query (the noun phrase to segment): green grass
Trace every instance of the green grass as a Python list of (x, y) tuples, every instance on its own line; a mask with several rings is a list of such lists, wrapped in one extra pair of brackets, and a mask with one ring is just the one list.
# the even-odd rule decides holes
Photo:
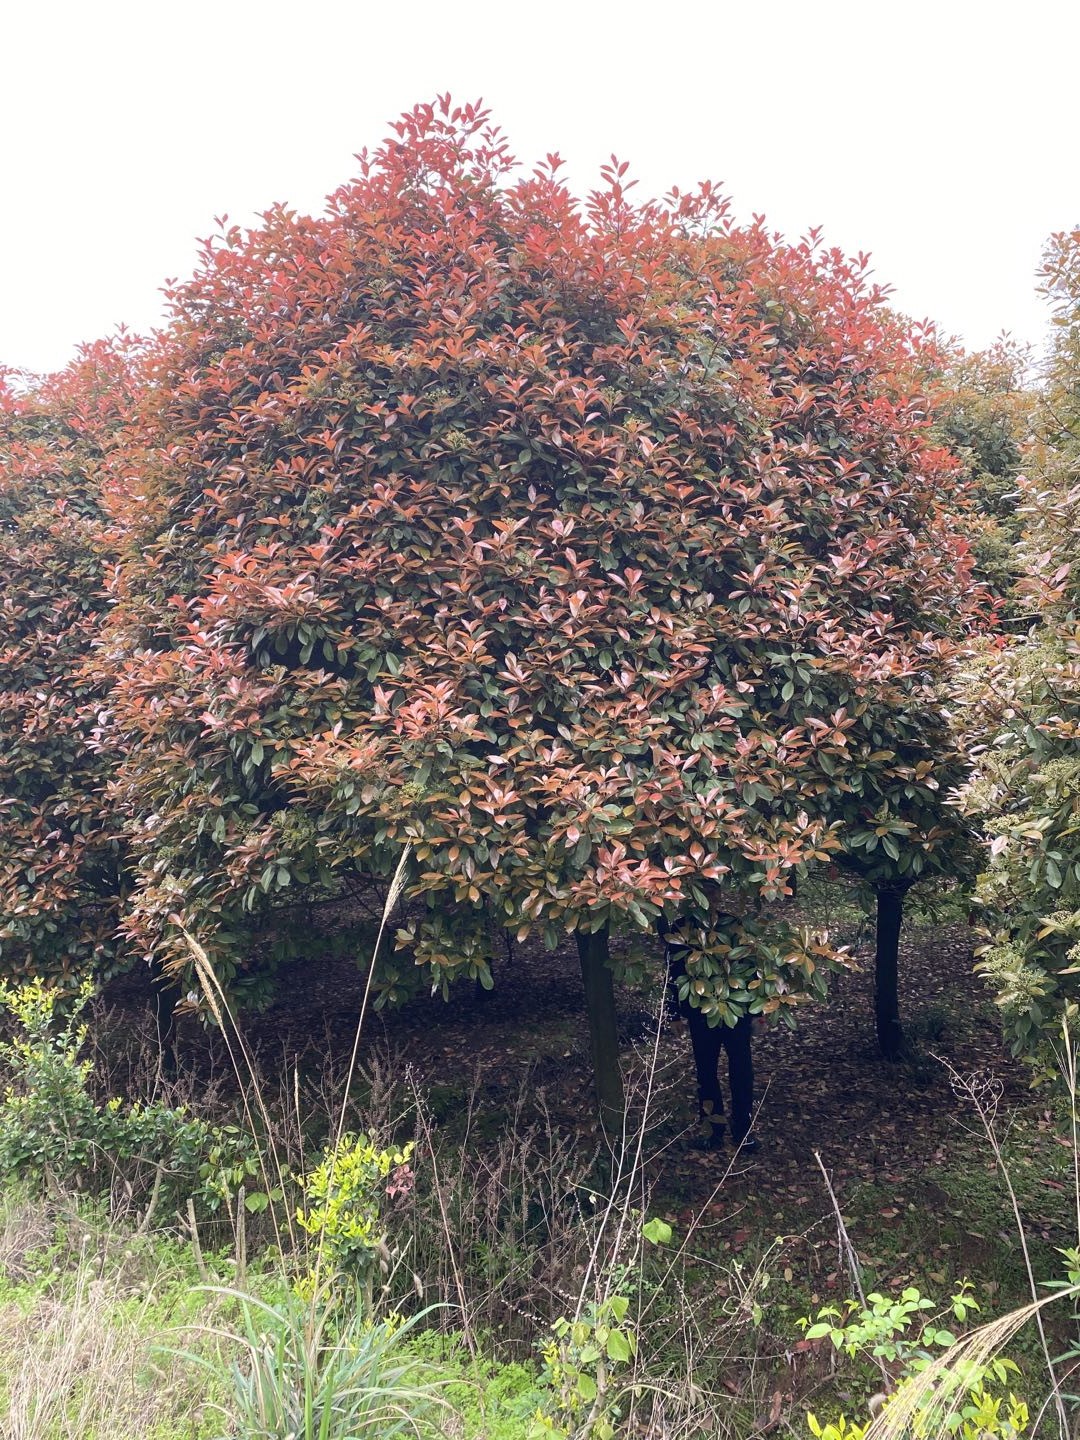
[(100, 1224), (100, 1215), (88, 1208), (50, 1209), (11, 1193), (0, 1204), (0, 1431), (7, 1440), (56, 1440), (210, 1440), (215, 1433), (209, 1405), (215, 1390), (167, 1351), (168, 1344), (188, 1326), (207, 1318), (207, 1300), (194, 1289), (198, 1279), (186, 1249), (162, 1237), (123, 1236)]
[[(238, 1388), (250, 1399), (254, 1374), (276, 1385), (283, 1415), (304, 1380), (303, 1340), (315, 1325), (328, 1325), (342, 1354), (375, 1356), (361, 1377), (375, 1397), (368, 1430), (354, 1430), (383, 1437), (399, 1403), (404, 1414), (413, 1403), (424, 1433), (451, 1435), (463, 1440), (522, 1440), (543, 1397), (534, 1367), (471, 1355), (462, 1338), (409, 1327), (400, 1335), (364, 1324), (352, 1313), (319, 1312), (319, 1301), (303, 1302), (289, 1289), (278, 1261), (247, 1270), (243, 1293), (235, 1289), (235, 1267), (228, 1255), (203, 1255), (212, 1283), (205, 1284), (189, 1242), (169, 1233), (140, 1236), (108, 1222), (100, 1208), (84, 1200), (58, 1205), (11, 1190), (0, 1198), (0, 1434), (7, 1440), (244, 1440), (257, 1435), (278, 1438), (278, 1429), (259, 1427), (238, 1400)], [(264, 1341), (273, 1331), (283, 1343), (275, 1348)], [(341, 1440), (347, 1431), (331, 1428), (328, 1440)], [(419, 1433), (408, 1419), (401, 1433)]]
[[(228, 1360), (243, 1359), (243, 1347), (209, 1337), (210, 1329), (241, 1336), (239, 1302), (204, 1288), (190, 1242), (174, 1234), (137, 1235), (107, 1221), (103, 1210), (88, 1203), (46, 1204), (12, 1193), (0, 1205), (0, 1434), (11, 1440), (215, 1440), (223, 1434), (243, 1440), (255, 1431), (224, 1428), (221, 1408), (229, 1406)], [(783, 1396), (785, 1434), (800, 1435), (805, 1410), (856, 1415), (880, 1379), (868, 1364), (804, 1350), (793, 1363), (799, 1317), (853, 1293), (853, 1283), (837, 1250), (834, 1219), (801, 1211), (760, 1216), (735, 1232), (718, 1217), (694, 1234), (683, 1262), (669, 1275), (667, 1253), (650, 1254), (642, 1279), (642, 1341), (650, 1382), (673, 1394), (687, 1383), (686, 1318), (688, 1297), (698, 1345), (693, 1385), (727, 1392), (724, 1435), (748, 1434), (776, 1393)], [(897, 1184), (860, 1183), (842, 1197), (845, 1222), (861, 1260), (864, 1287), (895, 1291), (909, 1282), (942, 1302), (961, 1278), (971, 1278), (986, 1315), (1001, 1313), (1029, 1298), (1007, 1194), (979, 1133), (959, 1129), (934, 1166)], [(522, 1440), (545, 1396), (535, 1363), (497, 1363), (498, 1335), (473, 1336), (474, 1355), (462, 1337), (417, 1330), (407, 1337), (402, 1352), (439, 1377), (441, 1400), (454, 1418), (441, 1429), (459, 1440)], [(1028, 1227), (1033, 1262), (1041, 1279), (1061, 1273), (1059, 1249), (1072, 1235), (1071, 1154), (1060, 1144), (1061, 1119), (1035, 1098), (1005, 1138), (1006, 1156)], [(251, 1268), (244, 1283), (269, 1305), (283, 1299), (279, 1263)], [(1040, 1360), (1033, 1335), (1026, 1332), (1008, 1350), (1039, 1393)], [(237, 1284), (229, 1255), (208, 1255), (204, 1260), (218, 1286)], [(1053, 1323), (1054, 1340), (1064, 1349), (1075, 1329), (1065, 1310)], [(184, 1350), (202, 1358), (202, 1367), (184, 1360)]]
[[(444, 1395), (459, 1417), (463, 1436), (487, 1440), (518, 1440), (527, 1433), (531, 1418), (544, 1401), (545, 1393), (538, 1381), (536, 1366), (512, 1362), (501, 1364), (493, 1360), (489, 1354), (472, 1355), (462, 1335), (429, 1331), (415, 1337), (410, 1347), (417, 1356), (436, 1365), (448, 1377)], [(494, 1337), (488, 1337), (489, 1346), (494, 1349)]]
[[(175, 1229), (139, 1234), (88, 1200), (41, 1202), (13, 1192), (0, 1200), (0, 1435), (6, 1440), (245, 1440), (278, 1432), (238, 1421), (237, 1392), (262, 1363), (286, 1400), (297, 1379), (320, 1377), (324, 1351), (303, 1346), (317, 1320), (290, 1291), (290, 1259), (258, 1247), (242, 1277), (228, 1252), (199, 1257)], [(468, 1338), (413, 1327), (388, 1352), (389, 1363), (437, 1384), (441, 1430), (453, 1440), (524, 1440), (547, 1398), (537, 1356), (553, 1319), (573, 1315), (599, 1210), (580, 1199), (590, 1177), (587, 1137), (541, 1105), (512, 1113), (450, 1069), (419, 1098), (391, 1072), (356, 1095), (357, 1114), (376, 1133), (416, 1129), (415, 1188), (386, 1211), (389, 1251), (403, 1258), (397, 1284), (407, 1292), (414, 1267), (423, 1298), (384, 1296), (407, 1312), (446, 1298), (462, 1304), (417, 1323), (465, 1327)], [(690, 1232), (690, 1219), (712, 1179), (705, 1168), (673, 1166), (670, 1194), (661, 1168), (651, 1197), (635, 1192), (630, 1203), (676, 1223), (673, 1243), (636, 1257), (625, 1245), (602, 1250), (600, 1282), (632, 1295), (640, 1348), (634, 1374), (644, 1398), (634, 1424), (648, 1430), (650, 1395), (665, 1408), (659, 1431), (743, 1440), (780, 1406), (774, 1429), (783, 1440), (806, 1435), (805, 1412), (860, 1417), (882, 1378), (873, 1366), (801, 1341), (798, 1319), (855, 1294), (823, 1185), (808, 1158), (808, 1173), (783, 1171), (764, 1205), (749, 1176), (724, 1189)], [(919, 1160), (901, 1143), (877, 1172), (850, 1169), (835, 1176), (846, 1229), (859, 1257), (862, 1286), (895, 1294), (908, 1284), (944, 1303), (961, 1280), (971, 1280), (986, 1319), (1031, 1299), (1007, 1188), (975, 1114), (929, 1103), (919, 1112)], [(1064, 1116), (1042, 1095), (1011, 1095), (998, 1129), (1039, 1283), (1063, 1275), (1062, 1247), (1077, 1243), (1072, 1161)], [(970, 1010), (951, 1011), (932, 994), (909, 1025), (910, 1053), (894, 1072), (897, 1086), (943, 1088), (939, 1043), (983, 1022)], [(1008, 1346), (1030, 1400), (1041, 1399), (1043, 1365), (1035, 1333), (1029, 1327)], [(280, 1343), (265, 1358), (232, 1290), (244, 1287)], [(1064, 1305), (1047, 1320), (1055, 1353), (1073, 1345), (1078, 1326)], [(572, 1041), (556, 1025), (532, 1036), (539, 1060), (559, 1058)], [(229, 1226), (205, 1224), (203, 1245), (229, 1237)], [(349, 1364), (365, 1345), (362, 1325), (347, 1346)]]

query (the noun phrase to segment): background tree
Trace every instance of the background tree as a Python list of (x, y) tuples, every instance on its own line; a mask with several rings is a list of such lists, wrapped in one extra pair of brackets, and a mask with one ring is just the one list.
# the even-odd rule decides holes
[(760, 936), (759, 906), (785, 894), (792, 869), (836, 849), (835, 821), (863, 756), (874, 696), (946, 651), (968, 588), (969, 557), (942, 504), (955, 468), (928, 435), (924, 402), (901, 383), (913, 339), (883, 308), (861, 261), (735, 226), (712, 186), (637, 206), (615, 162), (583, 205), (559, 182), (556, 156), (523, 179), (485, 113), (445, 102), (412, 111), (317, 220), (274, 209), (254, 232), (231, 229), (207, 243), (197, 275), (176, 291), (131, 446), (111, 647), (117, 665), (112, 740), (125, 756), (116, 790), (132, 837), (137, 878), (124, 926), (141, 951), (180, 963), (185, 953), (174, 917), (202, 935), (223, 967), (249, 964), (252, 920), (298, 888), (332, 893), (345, 877), (385, 875), (409, 846), (412, 911), (399, 939), (436, 985), (488, 971), (489, 925), (579, 939), (604, 1105), (617, 1108), (605, 947), (612, 924), (649, 934), (663, 915), (697, 944), (686, 968), (691, 999), (722, 1024), (750, 1011), (781, 1014), (821, 986), (829, 952), (781, 921)]
[[(899, 946), (905, 898), (917, 883), (971, 884), (981, 855), (971, 823), (952, 804), (953, 793), (969, 779), (970, 767), (953, 725), (952, 669), (939, 653), (917, 674), (904, 676), (876, 698), (871, 732), (863, 740), (862, 763), (842, 805), (843, 866), (859, 876), (873, 892), (876, 924), (875, 963), (875, 1024), (880, 1047), (887, 1059), (901, 1055), (904, 1044), (899, 1002)], [(930, 331), (912, 356), (912, 377), (924, 386), (931, 401), (931, 434), (955, 455), (963, 470), (945, 503), (953, 507), (956, 525), (972, 544), (973, 578), (979, 582), (986, 605), (982, 621), (1020, 623), (1031, 602), (1015, 592), (1022, 565), (1017, 544), (1021, 533), (1019, 475), (1023, 447), (1030, 437), (1035, 394), (1030, 382), (1031, 350), (1004, 337), (986, 351), (970, 354), (941, 346)], [(977, 599), (957, 622), (958, 636), (976, 619)]]
[(899, 948), (905, 900), (911, 888), (921, 881), (971, 882), (975, 875), (979, 851), (970, 824), (949, 801), (970, 774), (967, 759), (958, 746), (938, 680), (938, 689), (927, 683), (896, 695), (894, 706), (877, 710), (847, 800), (840, 865), (859, 876), (873, 891), (875, 910), (875, 1029), (883, 1057), (896, 1060), (904, 1051), (904, 1038), (899, 999)]
[(65, 372), (34, 386), (0, 375), (0, 733), (0, 966), (5, 976), (42, 973), (67, 978), (90, 971), (105, 974), (119, 961), (114, 940), (120, 884), (121, 839), (103, 792), (116, 757), (91, 743), (107, 698), (107, 681), (92, 654), (106, 608), (105, 572), (112, 553), (102, 498), (102, 459), (123, 419), (132, 386), (133, 349), (122, 340), (89, 346)]
[(982, 966), (995, 989), (1015, 1051), (1036, 1054), (1059, 1033), (1063, 1016), (1076, 1017), (1080, 968), (1080, 766), (1076, 744), (1080, 729), (1080, 236), (1080, 230), (1051, 237), (1041, 273), (1056, 325), (1044, 394), (1040, 397), (1035, 440), (1027, 455), (1028, 478), (1022, 483), (1024, 532), (1021, 548), (1024, 576), (1018, 588), (1036, 622), (1024, 636), (1001, 640), (973, 663), (966, 678), (969, 740), (978, 756), (978, 775), (964, 793), (964, 808), (980, 823), (989, 844), (990, 865), (979, 886), (991, 937)]
[(1013, 592), (1022, 572), (1019, 547), (1023, 526), (1020, 510), (1021, 494), (1018, 481), (1025, 447), (1031, 442), (1037, 396), (1033, 377), (1034, 361), (1031, 348), (1004, 335), (985, 351), (945, 353), (928, 380), (934, 398), (935, 434), (960, 457), (969, 476), (961, 518), (971, 541), (977, 578), (998, 602), (1001, 620), (1012, 626), (1023, 626), (1026, 607)]

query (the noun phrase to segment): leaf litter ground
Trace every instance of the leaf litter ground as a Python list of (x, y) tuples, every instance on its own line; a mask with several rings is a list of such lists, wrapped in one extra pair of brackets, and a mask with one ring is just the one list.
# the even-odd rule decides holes
[[(1006, 1206), (969, 1097), (957, 1094), (953, 1075), (993, 1077), (1000, 1087), (999, 1124), (1020, 1166), (1023, 1198), (1036, 1235), (1053, 1244), (1068, 1243), (1069, 1157), (1052, 1143), (1053, 1121), (1044, 1101), (1030, 1093), (1027, 1072), (1006, 1053), (984, 986), (973, 972), (971, 933), (964, 927), (908, 927), (901, 950), (901, 1004), (912, 1052), (907, 1061), (883, 1063), (873, 1035), (873, 957), (864, 945), (857, 970), (836, 976), (828, 1003), (803, 1008), (795, 1031), (772, 1024), (754, 1038), (760, 1152), (754, 1158), (694, 1151), (694, 1077), (686, 1027), (664, 1019), (656, 1042), (659, 997), (621, 986), (618, 995), (624, 1068), (635, 1114), (654, 1052), (657, 1060), (644, 1151), (656, 1201), (678, 1219), (706, 1206), (735, 1249), (751, 1232), (793, 1236), (811, 1227), (835, 1234), (817, 1151), (846, 1213), (874, 1226), (874, 1249), (898, 1278), (917, 1272), (922, 1232), (928, 1232), (970, 1271), (1007, 1243), (1014, 1250)], [(465, 982), (449, 998), (421, 997), (400, 1008), (368, 1011), (360, 1061), (376, 1053), (397, 1072), (407, 1067), (439, 1123), (452, 1124), (472, 1091), (492, 1130), (521, 1098), (541, 1093), (556, 1124), (597, 1143), (582, 990), (573, 942), (551, 952), (537, 945), (516, 946), (496, 968), (496, 988), (482, 997)], [(350, 958), (287, 965), (273, 1006), (243, 1021), (246, 1034), (267, 1065), (344, 1074), (366, 978)], [(189, 1022), (184, 1028), (189, 1064), (207, 1064), (213, 1043)]]
[[(686, 1279), (719, 1326), (739, 1303), (764, 1316), (757, 1359), (767, 1359), (774, 1410), (831, 1383), (831, 1361), (798, 1339), (797, 1317), (853, 1293), (835, 1219), (816, 1155), (820, 1155), (859, 1255), (865, 1287), (914, 1285), (942, 1300), (959, 1279), (971, 1277), (988, 1316), (1029, 1299), (1008, 1197), (969, 1095), (959, 1093), (953, 1076), (978, 1077), (997, 1088), (997, 1119), (1040, 1280), (1060, 1273), (1058, 1248), (1074, 1242), (1072, 1160), (1051, 1101), (1029, 1087), (1028, 1073), (1006, 1053), (984, 986), (973, 972), (972, 937), (966, 927), (907, 926), (901, 954), (901, 1003), (912, 1051), (903, 1063), (883, 1063), (873, 1035), (873, 952), (865, 943), (857, 951), (858, 969), (836, 976), (828, 1004), (804, 1008), (795, 1031), (772, 1025), (755, 1038), (758, 1155), (696, 1152), (693, 1068), (685, 1026), (658, 1017), (660, 996), (622, 985), (618, 991), (623, 1063), (635, 1121), (649, 1071), (654, 1079), (643, 1148), (653, 1211), (672, 1222), (681, 1237), (693, 1230), (694, 1265)], [(571, 943), (551, 953), (539, 945), (516, 946), (496, 968), (496, 989), (481, 997), (470, 983), (460, 985), (449, 999), (421, 997), (398, 1009), (368, 1012), (360, 1052), (361, 1068), (374, 1059), (395, 1076), (408, 1070), (436, 1123), (453, 1128), (471, 1102), (473, 1137), (493, 1137), (525, 1096), (525, 1112), (541, 1098), (554, 1124), (594, 1151), (598, 1146), (577, 951)], [(329, 1076), (328, 1091), (345, 1075), (366, 976), (349, 958), (286, 966), (272, 1007), (242, 1022), (267, 1074), (301, 1071), (310, 1083)], [(184, 1065), (208, 1076), (222, 1074), (220, 1046), (189, 1019), (183, 1027)], [(108, 997), (126, 1007), (146, 1001), (129, 978)], [(1067, 1317), (1051, 1327), (1067, 1340)], [(756, 1309), (768, 1285), (768, 1307)]]

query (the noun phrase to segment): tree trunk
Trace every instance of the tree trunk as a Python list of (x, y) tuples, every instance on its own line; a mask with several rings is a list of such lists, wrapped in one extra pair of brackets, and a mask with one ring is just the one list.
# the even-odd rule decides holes
[(153, 970), (154, 1009), (159, 1052), (159, 1074), (166, 1080), (176, 1079), (178, 1067), (176, 1043), (176, 1007), (182, 996), (182, 990), (177, 981), (155, 964)]
[(596, 1097), (601, 1123), (614, 1139), (622, 1133), (625, 1103), (620, 1067), (612, 971), (608, 966), (608, 929), (607, 925), (591, 935), (578, 929), (577, 941), (587, 1012)]
[(900, 1020), (898, 989), (898, 953), (905, 889), (885, 887), (876, 890), (875, 1014), (877, 1035), (882, 1054), (888, 1060), (898, 1059), (904, 1048), (904, 1038)]

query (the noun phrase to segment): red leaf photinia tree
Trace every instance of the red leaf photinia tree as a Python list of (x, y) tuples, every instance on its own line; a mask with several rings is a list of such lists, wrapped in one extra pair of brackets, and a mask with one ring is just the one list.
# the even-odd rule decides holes
[(116, 813), (104, 797), (116, 758), (93, 741), (108, 694), (108, 675), (94, 654), (108, 602), (105, 576), (113, 555), (102, 488), (104, 456), (112, 450), (134, 386), (135, 345), (121, 337), (89, 346), (63, 372), (38, 383), (0, 372), (0, 970), (4, 976), (45, 975), (61, 980), (92, 972), (101, 977), (119, 962), (115, 935), (121, 884), (122, 837)]
[(583, 203), (567, 191), (554, 156), (523, 177), (485, 111), (444, 100), (408, 113), (316, 219), (275, 208), (254, 231), (227, 227), (205, 246), (196, 276), (172, 291), (173, 320), (156, 341), (152, 378), (116, 466), (127, 547), (115, 589), (113, 742), (126, 756), (116, 784), (138, 864), (126, 929), (146, 953), (183, 958), (176, 918), (200, 933), (221, 962), (242, 963), (251, 922), (304, 886), (330, 891), (347, 876), (388, 874), (408, 846), (410, 913), (399, 943), (439, 983), (457, 972), (486, 975), (489, 925), (579, 940), (607, 1106), (618, 1104), (605, 943), (610, 925), (650, 932), (662, 917), (693, 944), (686, 980), (692, 1000), (720, 1021), (787, 1009), (820, 987), (828, 952), (791, 928), (761, 922), (759, 904), (785, 895), (792, 868), (833, 851), (855, 773), (893, 763), (866, 742), (888, 698), (920, 692), (964, 620), (970, 561), (942, 506), (955, 466), (929, 442), (924, 403), (903, 384), (916, 338), (885, 309), (862, 260), (736, 225), (712, 185), (639, 205), (616, 161)]

